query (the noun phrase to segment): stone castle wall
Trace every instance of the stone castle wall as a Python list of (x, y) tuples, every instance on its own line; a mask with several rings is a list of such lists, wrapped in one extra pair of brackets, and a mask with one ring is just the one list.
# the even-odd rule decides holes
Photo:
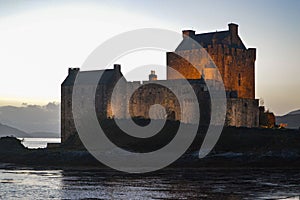
[[(135, 90), (131, 96), (127, 95), (127, 99), (128, 103), (127, 108), (129, 111), (130, 115), (126, 115), (126, 118), (131, 117), (140, 117), (148, 119), (150, 118), (149, 114), (150, 108), (153, 105), (158, 104), (164, 107), (165, 112), (154, 112), (152, 116), (153, 119), (160, 119), (179, 120), (185, 123), (196, 123), (196, 118), (193, 114), (195, 110), (195, 105), (200, 108), (203, 113), (204, 113), (205, 108), (209, 108), (209, 101), (207, 101), (208, 93), (205, 85), (199, 80), (197, 84), (190, 85), (188, 86), (177, 81), (173, 81), (155, 81), (145, 82), (139, 85), (139, 89)], [(188, 88), (193, 89), (195, 92), (197, 99), (192, 99), (187, 95), (183, 97), (182, 105), (180, 106), (179, 101), (175, 94), (183, 95), (188, 89)], [(129, 82), (128, 84), (128, 88), (133, 88)], [(209, 115), (208, 110), (205, 115)], [(131, 89), (127, 92), (130, 93)], [(167, 85), (167, 87), (161, 85)], [(120, 116), (121, 118), (125, 116)]]
[[(183, 32), (183, 41), (174, 52), (167, 52), (167, 80), (157, 80), (157, 76), (153, 72), (149, 77), (151, 81), (142, 83), (138, 82), (127, 82), (123, 76), (120, 69), (120, 65), (115, 65), (113, 70), (103, 70), (105, 79), (99, 82), (95, 98), (95, 110), (99, 119), (116, 118), (127, 119), (131, 117), (135, 117), (150, 118), (149, 113), (151, 105), (159, 104), (165, 108), (165, 112), (154, 112), (152, 117), (155, 119), (167, 118), (171, 120), (179, 120), (186, 123), (194, 123), (195, 118), (192, 114), (194, 109), (192, 100), (188, 98), (184, 99), (184, 103), (181, 107), (176, 96), (172, 91), (180, 94), (184, 94), (187, 88), (182, 84), (178, 83), (183, 77), (187, 79), (195, 92), (200, 110), (200, 125), (206, 125), (210, 123), (210, 96), (204, 81), (217, 80), (223, 79), (227, 97), (227, 108), (225, 126), (248, 127), (259, 127), (259, 117), (258, 100), (255, 99), (255, 71), (256, 49), (252, 48), (246, 48), (238, 35), (238, 25), (234, 24), (229, 24), (229, 31), (225, 31), (195, 35), (195, 31), (187, 30)], [(76, 130), (72, 114), (72, 83), (75, 79), (74, 72), (78, 73), (79, 69), (69, 70), (69, 74), (61, 87), (61, 126), (62, 142), (65, 142), (71, 135), (76, 134)], [(184, 42), (190, 37), (194, 39), (204, 48), (188, 46)], [(84, 97), (84, 91), (88, 90), (89, 86), (82, 86), (82, 92)], [(112, 97), (113, 90), (117, 90), (117, 98)], [(120, 89), (116, 84), (118, 80), (122, 81)], [(168, 87), (160, 86), (160, 83), (168, 84)], [(179, 72), (183, 76), (178, 76), (178, 73), (174, 73), (174, 69)]]
[(73, 118), (72, 109), (72, 93), (73, 87), (71, 86), (66, 86), (61, 88), (61, 142), (63, 143), (72, 135), (77, 133)]
[[(142, 84), (138, 82), (130, 82), (126, 83), (126, 91), (123, 90), (123, 94), (118, 95), (117, 101), (111, 101), (112, 88), (105, 85), (98, 85), (95, 100), (95, 110), (99, 119), (116, 118), (126, 119), (133, 117), (149, 119), (150, 118), (149, 113), (150, 107), (155, 104), (161, 104), (165, 109), (167, 113), (159, 112), (155, 112), (154, 119), (162, 119), (166, 118), (170, 120), (179, 120), (184, 123), (195, 123), (195, 118), (192, 114), (194, 110), (193, 104), (191, 104), (191, 99), (185, 99), (184, 102), (183, 107), (180, 107), (178, 100), (174, 93), (171, 91), (177, 91), (179, 94), (184, 92), (186, 88), (177, 83), (172, 84), (172, 80), (166, 81), (157, 81), (145, 82), (148, 84)], [(233, 98), (229, 96), (227, 98), (227, 111), (225, 125), (227, 126), (246, 127), (257, 127), (258, 125), (259, 114), (258, 107), (258, 100), (252, 99)], [(61, 120), (62, 124), (61, 128), (62, 132), (62, 142), (65, 142), (69, 137), (77, 132), (75, 126), (72, 113), (72, 86), (65, 87), (62, 87), (61, 114)], [(206, 86), (198, 81), (195, 80), (191, 85), (196, 94), (200, 112), (200, 125), (208, 125), (210, 122), (210, 104), (209, 93)], [(160, 85), (159, 82), (169, 82), (171, 88), (169, 89)], [(88, 87), (82, 87), (83, 95), (85, 90), (88, 90)], [(134, 89), (135, 91), (130, 97), (129, 93)], [(112, 111), (112, 107), (114, 107), (115, 112)], [(140, 89), (135, 90), (138, 86)]]
[[(185, 87), (174, 80), (168, 80), (166, 81), (156, 81), (144, 82), (144, 84), (137, 82), (132, 83), (128, 82), (127, 85), (126, 105), (125, 101), (116, 103), (108, 106), (117, 107), (118, 114), (117, 112), (107, 117), (114, 118), (121, 118), (137, 117), (149, 119), (149, 113), (151, 105), (160, 104), (165, 108), (166, 113), (160, 112), (156, 112), (152, 119), (162, 119), (166, 118), (172, 120), (179, 120), (184, 123), (195, 123), (195, 116), (192, 115), (194, 109), (191, 103), (192, 100), (188, 98), (184, 99), (182, 107), (181, 108), (177, 98), (172, 91), (176, 91), (176, 93), (181, 94), (187, 89)], [(227, 106), (225, 126), (248, 127), (258, 127), (259, 119), (258, 100), (254, 99), (246, 99), (231, 97), (231, 93), (227, 93)], [(200, 112), (200, 125), (208, 125), (210, 122), (210, 96), (206, 86), (203, 80), (194, 80), (189, 82), (196, 94)], [(161, 85), (161, 83), (169, 83), (169, 89)], [(131, 97), (129, 94), (132, 89), (135, 90)], [(138, 90), (134, 89), (138, 87)]]
[(227, 109), (225, 125), (227, 126), (242, 127), (247, 127), (249, 128), (254, 127), (258, 127), (259, 125), (259, 117), (258, 100), (254, 99), (229, 98), (231, 99), (227, 99)]
[[(255, 49), (249, 49), (245, 50), (241, 49), (230, 48), (224, 45), (217, 45), (215, 46), (210, 46), (204, 50), (206, 50), (217, 67), (223, 80), (226, 91), (237, 91), (240, 98), (245, 98), (254, 99), (255, 97)], [(218, 73), (216, 72), (216, 68), (211, 67), (210, 59), (204, 56), (203, 49), (194, 49), (190, 50), (182, 50), (174, 52), (167, 52), (167, 64), (168, 68), (167, 73), (167, 79), (173, 79), (182, 78), (175, 75), (170, 68), (174, 69), (183, 75), (186, 79), (199, 79), (202, 75), (206, 80), (213, 79), (217, 79)], [(183, 58), (188, 58), (190, 63), (186, 60)]]

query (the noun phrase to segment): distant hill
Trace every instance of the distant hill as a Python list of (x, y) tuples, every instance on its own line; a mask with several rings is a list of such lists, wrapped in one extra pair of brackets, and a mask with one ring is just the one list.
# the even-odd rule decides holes
[(288, 128), (298, 129), (300, 126), (300, 110), (295, 110), (297, 111), (293, 111), (285, 115), (281, 116), (277, 116), (276, 119), (276, 123), (278, 124), (282, 123), (286, 123)]
[(56, 103), (49, 103), (46, 105), (24, 105), (20, 107), (12, 106), (0, 106), (0, 123), (13, 127), (15, 127), (28, 133), (37, 132), (47, 132), (60, 133), (60, 104)]
[(300, 109), (298, 110), (293, 111), (287, 114), (291, 115), (295, 115), (300, 114)]
[(22, 138), (25, 137), (30, 137), (29, 134), (16, 128), (11, 127), (0, 123), (0, 137), (9, 136), (13, 136)]
[(34, 133), (30, 133), (29, 136), (29, 137), (38, 138), (60, 138), (60, 134), (59, 133), (47, 132), (32, 132)]
[(6, 125), (0, 123), (0, 137), (11, 136), (13, 136), (19, 138), (59, 138), (60, 136), (60, 134), (59, 133), (45, 132), (40, 132), (26, 133), (26, 132), (10, 126)]

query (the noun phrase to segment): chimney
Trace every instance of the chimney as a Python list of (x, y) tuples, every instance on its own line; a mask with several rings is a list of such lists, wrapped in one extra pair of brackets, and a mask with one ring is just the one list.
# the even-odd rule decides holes
[(182, 33), (183, 38), (191, 37), (192, 39), (195, 35), (195, 31), (193, 30), (183, 30)]
[(153, 81), (157, 80), (157, 75), (156, 75), (154, 70), (151, 70), (151, 72), (149, 76), (149, 81)]
[(116, 70), (120, 72), (121, 70), (121, 65), (119, 64), (114, 64), (114, 70)]
[(68, 68), (68, 74), (70, 75), (75, 74), (76, 75), (80, 70), (80, 68)]
[(233, 23), (230, 23), (229, 25), (228, 23), (229, 31), (232, 35), (238, 35), (238, 25)]

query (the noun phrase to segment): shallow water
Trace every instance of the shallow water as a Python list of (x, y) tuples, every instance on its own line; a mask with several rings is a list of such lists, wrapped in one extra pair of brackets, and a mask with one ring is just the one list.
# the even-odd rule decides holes
[(300, 172), (297, 170), (249, 170), (244, 169), (232, 170), (211, 169), (201, 170), (182, 169), (164, 170), (144, 175), (135, 175), (116, 172), (112, 170), (45, 170), (23, 169), (8, 168), (0, 170), (0, 199), (81, 199), (85, 198), (112, 199), (219, 199), (222, 197), (228, 197), (225, 199), (299, 199), (300, 189)]
[(18, 138), (22, 140), (22, 144), (26, 147), (32, 149), (42, 148), (46, 148), (47, 147), (47, 143), (59, 143), (61, 142), (61, 138)]

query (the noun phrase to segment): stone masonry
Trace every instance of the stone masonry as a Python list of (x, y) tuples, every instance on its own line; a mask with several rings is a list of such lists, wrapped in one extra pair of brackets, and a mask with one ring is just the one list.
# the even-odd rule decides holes
[[(201, 116), (200, 125), (208, 125), (210, 121), (210, 96), (206, 86), (205, 81), (213, 80), (218, 78), (214, 68), (210, 67), (209, 58), (204, 56), (199, 57), (205, 49), (213, 61), (218, 68), (225, 86), (227, 101), (226, 126), (247, 127), (259, 127), (259, 116), (258, 101), (255, 97), (255, 80), (254, 73), (256, 54), (256, 50), (252, 48), (247, 49), (238, 35), (238, 25), (234, 24), (229, 24), (229, 30), (224, 31), (200, 34), (195, 34), (195, 31), (189, 30), (183, 31), (183, 39), (181, 43), (174, 52), (167, 52), (167, 65), (181, 73), (184, 78), (190, 83), (198, 99)], [(170, 120), (180, 120), (185, 123), (193, 123), (194, 117), (190, 115), (189, 108), (189, 100), (185, 101), (185, 109), (180, 108), (178, 101), (176, 97), (171, 90), (160, 85), (160, 83), (168, 83), (172, 88), (180, 93), (186, 89), (178, 84), (180, 78), (167, 67), (167, 80), (157, 80), (157, 76), (153, 70), (149, 76), (149, 81), (139, 82), (128, 82), (123, 76), (120, 65), (114, 65), (114, 69), (103, 70), (103, 75), (98, 84), (95, 99), (95, 110), (99, 119), (116, 118), (120, 118), (127, 119), (131, 117), (135, 117), (148, 119), (150, 106), (154, 104), (160, 104), (166, 109), (166, 116), (161, 113), (155, 113), (155, 118), (158, 119), (166, 118)], [(66, 142), (70, 136), (77, 134), (72, 114), (72, 93), (74, 82), (78, 73), (82, 73), (79, 68), (70, 68), (68, 75), (61, 86), (61, 127), (62, 143)], [(119, 80), (123, 81), (126, 89), (122, 91), (122, 98), (112, 101), (112, 92), (116, 84)], [(200, 44), (203, 48), (198, 48), (191, 46), (186, 46), (185, 41), (189, 37), (193, 39)], [(82, 95), (90, 86), (82, 86)], [(130, 95), (128, 94), (134, 88), (139, 88)], [(189, 58), (191, 64), (181, 57)], [(112, 112), (112, 107), (117, 108), (115, 113)], [(129, 109), (129, 114), (125, 111)], [(193, 67), (196, 66), (197, 70)]]

